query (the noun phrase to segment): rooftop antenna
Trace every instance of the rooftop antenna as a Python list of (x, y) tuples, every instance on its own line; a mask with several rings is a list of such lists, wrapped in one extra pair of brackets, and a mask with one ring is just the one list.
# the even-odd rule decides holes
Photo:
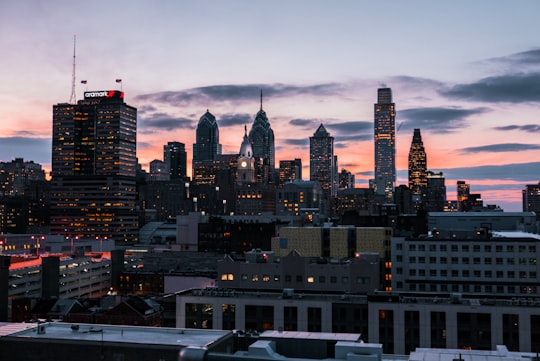
[(262, 112), (263, 108), (263, 92), (261, 87), (260, 94), (260, 109)]
[(76, 35), (74, 35), (73, 44), (73, 59), (72, 78), (71, 95), (69, 101), (70, 104), (75, 104), (76, 102), (75, 86), (76, 80), (76, 51), (75, 53), (76, 47)]

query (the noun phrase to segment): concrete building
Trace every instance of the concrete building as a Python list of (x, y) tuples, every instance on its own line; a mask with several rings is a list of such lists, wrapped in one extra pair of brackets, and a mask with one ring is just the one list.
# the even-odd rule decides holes
[(494, 231), (520, 231), (534, 233), (539, 233), (536, 214), (533, 212), (512, 212), (490, 211), (484, 212), (428, 212), (428, 230), (449, 231), (474, 231), (486, 227)]
[(451, 235), (434, 234), (428, 237), (393, 237), (391, 253), (393, 269), (392, 290), (399, 291), (446, 293), (450, 292), (485, 296), (540, 297), (540, 288), (537, 280), (540, 273), (540, 265), (537, 261), (540, 257), (540, 235), (520, 232), (498, 232), (482, 229), (475, 232), (462, 232)]
[(332, 259), (317, 257), (303, 257), (295, 251), (284, 257), (275, 257), (274, 253), (260, 250), (253, 250), (246, 253), (244, 260), (235, 261), (230, 257), (226, 257), (219, 262), (217, 268), (217, 286), (222, 287), (236, 289), (278, 290), (289, 289), (299, 292), (319, 292), (323, 289), (327, 292), (368, 293), (381, 287), (379, 253), (358, 253), (354, 258), (340, 259)]

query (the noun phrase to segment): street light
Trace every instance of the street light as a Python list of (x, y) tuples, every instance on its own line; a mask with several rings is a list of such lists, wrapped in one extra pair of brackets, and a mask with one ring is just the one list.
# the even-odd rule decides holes
[(197, 201), (198, 201), (197, 197), (193, 197), (194, 209), (195, 212), (197, 212)]
[(222, 202), (223, 204), (223, 213), (225, 216), (226, 212), (226, 206), (227, 200), (225, 199), (224, 198)]

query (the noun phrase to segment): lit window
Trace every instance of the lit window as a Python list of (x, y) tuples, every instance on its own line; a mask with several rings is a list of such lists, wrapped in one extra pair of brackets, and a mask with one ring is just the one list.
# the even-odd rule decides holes
[(314, 277), (312, 276), (308, 276), (307, 278), (307, 282), (310, 283), (314, 283)]

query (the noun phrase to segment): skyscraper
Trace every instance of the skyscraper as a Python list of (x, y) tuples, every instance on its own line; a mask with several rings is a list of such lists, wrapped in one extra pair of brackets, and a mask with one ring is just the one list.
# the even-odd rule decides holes
[(257, 172), (256, 177), (259, 182), (267, 183), (273, 180), (272, 178), (274, 173), (275, 163), (275, 155), (274, 134), (266, 114), (263, 108), (263, 100), (262, 91), (261, 89), (260, 102), (260, 109), (256, 116), (249, 134), (249, 139), (251, 140), (253, 149), (253, 154), (256, 161)]
[(390, 88), (378, 88), (378, 99), (376, 104), (374, 104), (374, 118), (375, 168), (374, 172), (375, 178), (376, 194), (385, 196), (385, 201), (391, 203), (393, 198), (393, 190), (396, 179), (396, 172), (395, 157), (396, 153), (395, 142), (395, 105), (392, 101), (392, 93)]
[(335, 169), (334, 144), (334, 138), (328, 133), (323, 124), (321, 124), (311, 138), (310, 136), (310, 181), (318, 181), (320, 184), (324, 195), (328, 198), (336, 195), (336, 176), (334, 173)]
[(255, 164), (253, 156), (253, 151), (252, 147), (251, 142), (247, 134), (247, 128), (245, 128), (245, 134), (240, 149), (238, 160), (237, 171), (238, 177), (237, 179), (238, 185), (242, 185), (254, 183), (255, 181), (254, 173), (255, 169)]
[(408, 157), (408, 167), (409, 187), (411, 194), (414, 207), (419, 208), (425, 198), (427, 187), (427, 158), (421, 136), (420, 129), (414, 129), (413, 139), (412, 140)]
[(300, 180), (302, 179), (302, 162), (300, 158), (296, 158), (293, 160), (279, 160), (279, 185), (282, 186), (287, 182), (291, 181)]
[(53, 106), (52, 172), (51, 197), (51, 233), (73, 238), (111, 237), (118, 242), (135, 242), (138, 237), (138, 215), (135, 208), (136, 194), (136, 129), (137, 123), (136, 108), (128, 105), (124, 102), (124, 93), (120, 91), (111, 90), (107, 91), (86, 91), (83, 99), (74, 104), (61, 103)]
[(526, 185), (522, 192), (523, 208), (522, 207), (523, 212), (533, 211), (540, 215), (540, 182), (537, 184), (530, 184)]
[(170, 174), (170, 180), (176, 180), (178, 179), (182, 180), (186, 178), (187, 170), (187, 156), (184, 143), (178, 142), (168, 142), (167, 145), (164, 145), (164, 162), (168, 165)]
[(215, 162), (217, 155), (221, 154), (221, 145), (219, 142), (219, 128), (215, 117), (207, 110), (205, 114), (199, 120), (196, 131), (196, 142), (193, 146), (192, 175), (192, 179), (195, 184), (213, 184), (215, 180)]
[(427, 187), (426, 198), (424, 201), (425, 210), (429, 212), (444, 212), (447, 202), (446, 197), (446, 193), (445, 178), (442, 172), (436, 173), (431, 171), (427, 171)]

